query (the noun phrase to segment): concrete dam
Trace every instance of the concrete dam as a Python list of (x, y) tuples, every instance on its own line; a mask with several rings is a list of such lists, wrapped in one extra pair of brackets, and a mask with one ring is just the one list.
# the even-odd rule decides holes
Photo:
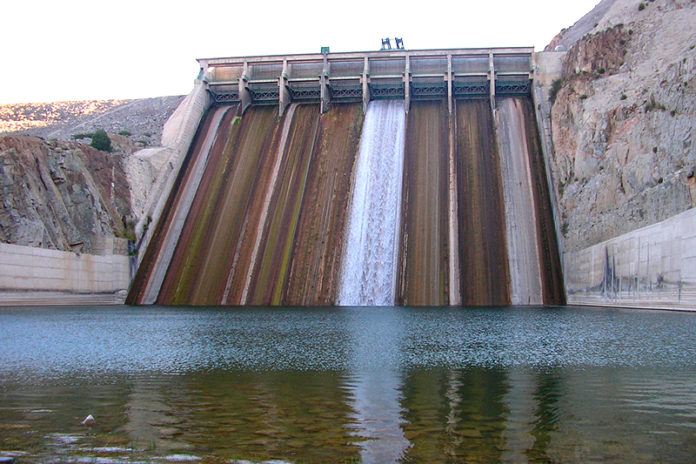
[(329, 305), (412, 306), (564, 304), (565, 294), (555, 226), (532, 89), (535, 65), (532, 48), (503, 49), (411, 50), (283, 56), (201, 59), (200, 79), (210, 102), (158, 220), (151, 225), (150, 236), (127, 300), (128, 304), (204, 305)]

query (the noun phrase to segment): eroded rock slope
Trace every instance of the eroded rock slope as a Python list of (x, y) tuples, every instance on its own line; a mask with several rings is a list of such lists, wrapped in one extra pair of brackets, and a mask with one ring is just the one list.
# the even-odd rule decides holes
[[(630, 231), (665, 219), (696, 205), (694, 170), (696, 166), (696, 3), (692, 0), (661, 0), (640, 2), (633, 0), (602, 1), (600, 12), (593, 10), (594, 27), (578, 40), (572, 43), (573, 28), (562, 32), (552, 43), (562, 43), (569, 48), (563, 64), (563, 79), (557, 82), (551, 116), (555, 155), (551, 162), (562, 216), (565, 251), (577, 250)], [(578, 21), (577, 28), (587, 28), (587, 21)]]
[(118, 152), (107, 153), (78, 142), (46, 141), (36, 137), (22, 136), (0, 136), (0, 191), (2, 195), (0, 203), (0, 242), (78, 252), (93, 252), (100, 237), (127, 237), (130, 233), (128, 225), (132, 223), (129, 187), (121, 163), (123, 154), (134, 147), (126, 140), (113, 140)]

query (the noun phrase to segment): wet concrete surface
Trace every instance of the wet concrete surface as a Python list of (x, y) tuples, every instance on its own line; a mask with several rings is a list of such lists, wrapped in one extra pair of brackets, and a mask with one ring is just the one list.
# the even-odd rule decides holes
[(456, 107), (456, 158), (457, 162), (460, 282), (461, 301), (463, 305), (504, 305), (510, 303), (508, 262), (505, 237), (505, 213), (499, 155), (496, 144), (493, 117), (487, 101), (458, 101)]

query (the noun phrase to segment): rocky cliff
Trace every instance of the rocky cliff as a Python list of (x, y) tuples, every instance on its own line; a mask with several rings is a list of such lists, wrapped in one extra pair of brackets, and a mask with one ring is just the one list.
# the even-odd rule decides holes
[(21, 136), (0, 136), (0, 190), (2, 194), (0, 205), (0, 242), (78, 252), (94, 252), (100, 238), (112, 236), (127, 237), (131, 232), (128, 225), (133, 223), (130, 204), (130, 190), (122, 165), (122, 157), (133, 151), (132, 143), (123, 137), (119, 140), (117, 135), (112, 141), (117, 149), (114, 154), (100, 151), (79, 142), (45, 141), (37, 137)]
[[(167, 160), (152, 159), (157, 149), (139, 149), (145, 146), (160, 145), (164, 124), (181, 101), (181, 96), (125, 101), (118, 100), (0, 105), (0, 131), (11, 134), (0, 138), (0, 242), (78, 252), (99, 253), (106, 237), (134, 238), (134, 226), (145, 213), (144, 206), (161, 167)], [(98, 128), (105, 128), (110, 134), (113, 150), (109, 153), (89, 147), (90, 138), (86, 136)]]
[(661, 0), (640, 2), (633, 0), (604, 0), (585, 18), (555, 38), (550, 47), (569, 48), (563, 62), (563, 78), (554, 83), (551, 117), (555, 152), (551, 163), (562, 219), (565, 251), (573, 251), (670, 217), (696, 205), (696, 188), (694, 176), (696, 165), (696, 2), (692, 0)]

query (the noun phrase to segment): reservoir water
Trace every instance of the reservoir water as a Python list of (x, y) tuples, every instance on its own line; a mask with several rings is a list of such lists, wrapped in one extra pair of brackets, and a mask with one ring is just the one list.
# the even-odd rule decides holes
[[(450, 308), (181, 308), (127, 307), (0, 309), (0, 456), (15, 456), (18, 462), (375, 462), (690, 462), (696, 454), (696, 314), (564, 307)], [(96, 419), (93, 427), (79, 424), (89, 413)]]

